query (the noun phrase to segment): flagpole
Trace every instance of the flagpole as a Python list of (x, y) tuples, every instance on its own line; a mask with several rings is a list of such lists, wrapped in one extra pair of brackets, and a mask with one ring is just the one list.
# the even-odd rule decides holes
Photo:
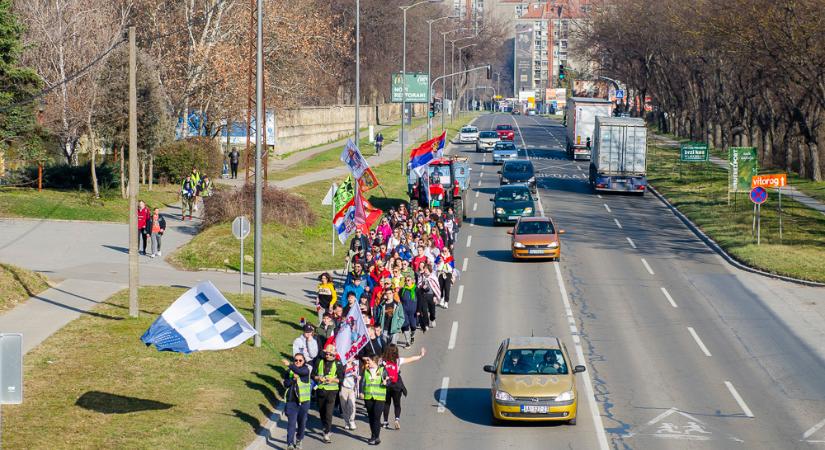
[[(335, 218), (336, 211), (335, 210), (335, 192), (333, 191), (332, 199), (331, 204), (331, 219), (332, 219), (331, 223), (332, 233), (331, 237), (332, 243), (332, 256), (335, 257), (335, 241), (336, 237)], [(333, 187), (336, 185), (333, 183)]]

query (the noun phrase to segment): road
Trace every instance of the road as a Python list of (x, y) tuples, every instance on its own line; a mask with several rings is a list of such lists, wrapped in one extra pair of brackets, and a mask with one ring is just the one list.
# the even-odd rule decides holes
[[(430, 350), (425, 359), (402, 370), (410, 395), (405, 399), (401, 431), (383, 431), (384, 446), (395, 448), (531, 449), (536, 448), (752, 449), (825, 448), (825, 350), (820, 317), (804, 316), (790, 298), (823, 299), (825, 291), (795, 286), (734, 270), (696, 238), (653, 196), (594, 195), (586, 184), (587, 163), (566, 160), (562, 148), (564, 128), (548, 118), (501, 115), (481, 116), (475, 123), (482, 131), (502, 122), (517, 124), (516, 140), (533, 161), (539, 175), (540, 208), (565, 230), (561, 262), (511, 263), (506, 227), (492, 227), (490, 199), (499, 183), (490, 155), (476, 154), (470, 145), (461, 149), (472, 161), (471, 191), (467, 194), (468, 219), (456, 244), (457, 266), (465, 271), (454, 287), (451, 309), (438, 311), (438, 327), (417, 340), (413, 353), (423, 344)], [(509, 335), (556, 335), (565, 342), (576, 364), (584, 364), (588, 371), (579, 375), (579, 419), (577, 425), (492, 425), (490, 419), (490, 376), (480, 369), (491, 361), (500, 342)], [(369, 429), (359, 413), (359, 429), (353, 433), (336, 430), (334, 448), (364, 448)], [(314, 417), (305, 448), (322, 448)], [(270, 445), (281, 446), (284, 439), (276, 433)]]

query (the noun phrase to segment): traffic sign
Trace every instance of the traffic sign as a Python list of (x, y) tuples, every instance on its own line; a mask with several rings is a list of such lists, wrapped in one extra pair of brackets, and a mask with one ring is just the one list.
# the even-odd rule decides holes
[(624, 98), (624, 90), (618, 89), (615, 92), (615, 98), (619, 99)]
[(771, 174), (757, 175), (752, 177), (752, 182), (751, 184), (752, 188), (758, 187), (773, 188), (779, 188), (783, 187), (787, 185), (787, 174)]
[(758, 186), (753, 188), (750, 192), (750, 198), (753, 203), (759, 205), (763, 204), (767, 200), (768, 194), (766, 189), (760, 186)]
[(232, 227), (232, 232), (236, 239), (242, 240), (246, 238), (250, 233), (250, 223), (248, 219), (244, 216), (238, 216), (233, 220)]

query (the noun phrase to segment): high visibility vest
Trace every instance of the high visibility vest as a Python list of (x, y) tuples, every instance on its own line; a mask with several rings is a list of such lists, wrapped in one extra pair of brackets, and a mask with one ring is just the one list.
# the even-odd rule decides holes
[(374, 377), (373, 377), (368, 369), (365, 372), (364, 400), (373, 400), (384, 401), (386, 398), (386, 386), (382, 384), (384, 370), (382, 366)]
[[(310, 401), (311, 395), (311, 386), (309, 382), (304, 382), (299, 379), (294, 382), (297, 384), (299, 396), (298, 401), (300, 403)], [(289, 374), (290, 379), (295, 377), (293, 373), (290, 369)]]
[[(340, 389), (338, 383), (322, 383), (317, 386), (317, 389), (326, 390), (332, 390), (336, 391)], [(328, 377), (332, 378), (336, 378), (337, 370), (337, 366), (333, 361), (333, 366), (328, 376)], [(319, 375), (323, 376), (325, 360), (322, 359), (318, 365), (318, 371)]]

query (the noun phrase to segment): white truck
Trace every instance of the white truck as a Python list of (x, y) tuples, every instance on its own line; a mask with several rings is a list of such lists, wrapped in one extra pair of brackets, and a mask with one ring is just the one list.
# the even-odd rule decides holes
[(647, 148), (646, 135), (646, 126), (642, 118), (629, 118), (597, 117), (594, 133), (595, 139), (593, 147), (589, 173), (589, 182), (595, 191), (614, 191), (635, 193), (643, 195), (647, 189), (646, 172), (646, 152)]
[(571, 97), (566, 100), (567, 152), (568, 156), (575, 160), (581, 159), (586, 160), (590, 158), (595, 119), (602, 116), (609, 117), (612, 112), (612, 103), (608, 100), (599, 98)]

